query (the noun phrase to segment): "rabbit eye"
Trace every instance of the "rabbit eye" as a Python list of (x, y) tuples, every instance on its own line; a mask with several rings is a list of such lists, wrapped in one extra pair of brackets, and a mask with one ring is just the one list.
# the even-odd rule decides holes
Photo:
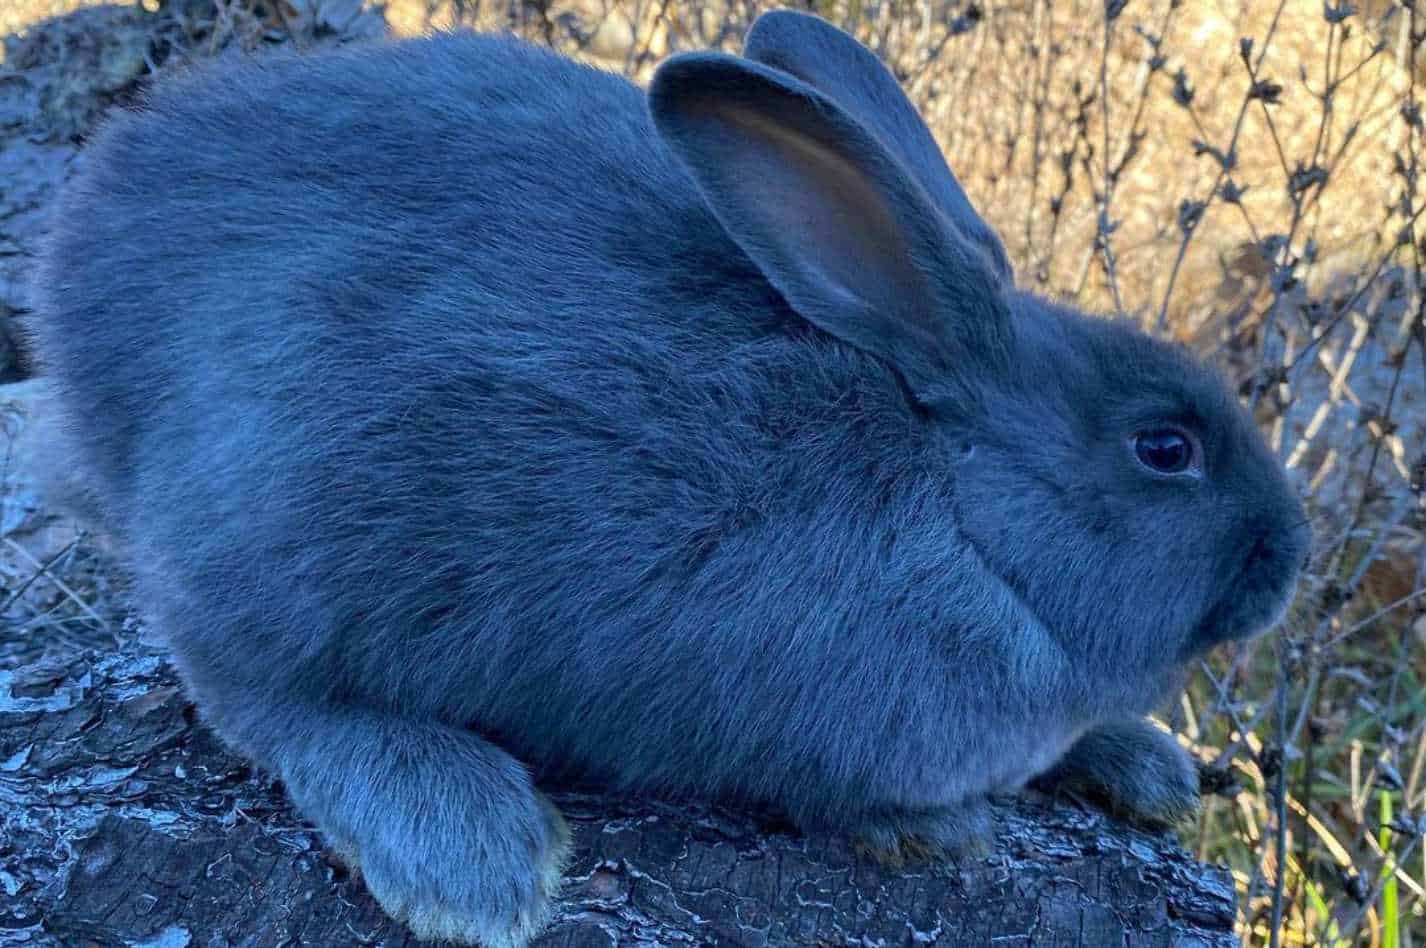
[(1194, 463), (1194, 443), (1184, 432), (1173, 428), (1163, 428), (1138, 433), (1133, 439), (1135, 453), (1140, 463), (1157, 474), (1180, 474), (1189, 471)]

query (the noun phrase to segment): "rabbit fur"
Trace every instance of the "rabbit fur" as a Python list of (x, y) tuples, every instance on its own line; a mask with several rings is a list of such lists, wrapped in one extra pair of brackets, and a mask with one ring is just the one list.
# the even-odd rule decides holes
[[(275, 774), (386, 909), (422, 935), (505, 947), (527, 943), (547, 917), (569, 841), (564, 823), (534, 781), (582, 781), (624, 792), (716, 800), (771, 809), (809, 830), (844, 831), (887, 859), (909, 844), (955, 855), (990, 831), (986, 798), (1039, 778), (1099, 790), (1128, 816), (1170, 821), (1196, 804), (1195, 768), (1175, 741), (1142, 718), (1172, 691), (1186, 662), (1218, 642), (1259, 632), (1282, 615), (1308, 547), (1302, 512), (1278, 462), (1216, 374), (1165, 342), (1014, 289), (1006, 251), (974, 210), (892, 75), (851, 37), (808, 15), (776, 11), (757, 21), (742, 56), (688, 52), (663, 63), (649, 90), (512, 38), (459, 33), (320, 54), (253, 58), (156, 82), (139, 108), (108, 119), (66, 195), (42, 264), (42, 297), (29, 336), (66, 405), (69, 438), (135, 571), (137, 598), (213, 729)], [(1165, 425), (1187, 437), (1197, 468), (1172, 475), (1144, 466), (1136, 439)]]

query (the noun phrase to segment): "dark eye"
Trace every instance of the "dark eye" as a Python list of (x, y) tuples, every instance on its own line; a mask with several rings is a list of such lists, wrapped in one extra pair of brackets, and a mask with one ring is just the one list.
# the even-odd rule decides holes
[(1162, 474), (1177, 474), (1187, 472), (1194, 464), (1194, 442), (1183, 432), (1174, 428), (1162, 428), (1139, 433), (1134, 436), (1134, 450), (1139, 461), (1152, 471)]

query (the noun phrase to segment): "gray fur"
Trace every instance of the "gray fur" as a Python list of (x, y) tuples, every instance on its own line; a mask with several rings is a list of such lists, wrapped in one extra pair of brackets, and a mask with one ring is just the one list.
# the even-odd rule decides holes
[[(92, 143), (90, 164), (68, 190), (42, 267), (44, 296), (31, 329), (42, 364), (62, 390), (80, 460), (134, 563), (140, 600), (214, 729), (276, 774), (387, 907), (421, 933), (520, 945), (541, 925), (566, 847), (563, 824), (531, 779), (582, 780), (633, 793), (713, 799), (774, 809), (806, 828), (843, 830), (884, 851), (899, 837), (953, 852), (986, 831), (985, 795), (1018, 789), (1097, 727), (1142, 715), (1164, 698), (1187, 658), (1274, 622), (1290, 595), (1307, 543), (1300, 507), (1246, 416), (1211, 372), (1167, 344), (1014, 290), (951, 173), (930, 160), (920, 122), (873, 122), (866, 89), (886, 98), (889, 78), (845, 73), (875, 60), (818, 19), (776, 20), (779, 57), (677, 56), (660, 69), (651, 91), (508, 38), (456, 34), (356, 50), (239, 62), (158, 83), (137, 112), (115, 115)], [(1132, 433), (1168, 421), (1191, 428), (1204, 443), (1202, 479), (1153, 475), (1134, 460)], [(1130, 810), (1180, 778), (1181, 750), (1132, 773), (1121, 794)]]

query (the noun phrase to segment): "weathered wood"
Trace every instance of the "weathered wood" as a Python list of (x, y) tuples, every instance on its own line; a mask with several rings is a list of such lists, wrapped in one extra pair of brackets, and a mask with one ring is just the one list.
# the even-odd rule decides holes
[[(231, 754), (198, 722), (160, 650), (130, 638), (116, 653), (84, 655), (62, 665), (0, 671), (0, 882), (11, 908), (0, 917), (0, 943), (163, 946), (413, 944), (400, 927), (386, 920), (360, 884), (325, 859), (319, 839), (285, 802), (281, 788)], [(574, 828), (577, 850), (557, 919), (540, 946), (667, 945), (788, 945), (1233, 946), (1234, 889), (1226, 872), (1194, 863), (1171, 837), (1137, 831), (1071, 805), (1011, 800), (998, 808), (999, 836), (994, 855), (945, 866), (913, 866), (898, 873), (858, 860), (840, 840), (798, 836), (735, 814), (695, 807), (555, 794)]]

